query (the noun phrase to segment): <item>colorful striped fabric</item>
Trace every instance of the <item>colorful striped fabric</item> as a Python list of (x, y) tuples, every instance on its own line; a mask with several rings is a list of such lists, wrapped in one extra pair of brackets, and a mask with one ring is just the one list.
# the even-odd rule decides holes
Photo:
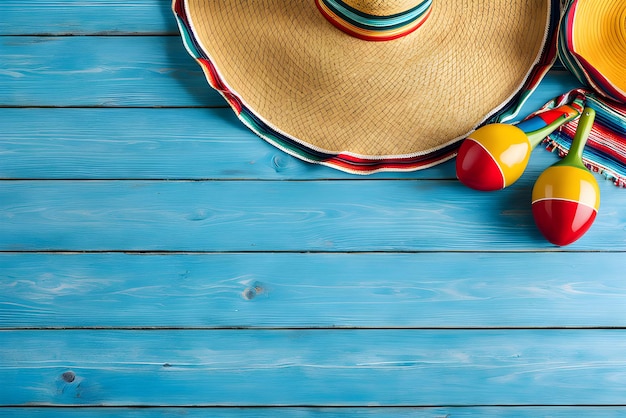
[(416, 30), (428, 17), (431, 10), (432, 0), (426, 0), (407, 10), (399, 13), (387, 16), (372, 15), (356, 9), (340, 0), (314, 0), (320, 11), (334, 26), (351, 35), (364, 40), (373, 41), (385, 41), (399, 38)]
[[(626, 187), (626, 104), (621, 104), (601, 96), (589, 89), (579, 88), (570, 91), (549, 102), (539, 110), (528, 117), (529, 118), (546, 110), (555, 108), (565, 104), (581, 103), (595, 110), (596, 116), (590, 135), (583, 153), (583, 162), (593, 171), (601, 173), (608, 179), (612, 180), (616, 186)], [(574, 120), (565, 124), (546, 138), (547, 148), (552, 151), (557, 150), (561, 156), (566, 155), (570, 147), (578, 125), (578, 121)]]

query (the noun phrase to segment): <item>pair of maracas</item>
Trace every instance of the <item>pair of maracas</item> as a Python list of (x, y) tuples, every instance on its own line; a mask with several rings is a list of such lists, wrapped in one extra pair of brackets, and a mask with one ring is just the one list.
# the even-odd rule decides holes
[(486, 125), (473, 132), (460, 146), (456, 162), (457, 177), (462, 183), (471, 188), (484, 191), (489, 191), (502, 189), (514, 183), (522, 174), (526, 167), (532, 150), (548, 135), (563, 124), (580, 116), (577, 129), (569, 151), (565, 157), (548, 168), (537, 178), (532, 193), (532, 213), (537, 227), (547, 240), (556, 245), (563, 246), (574, 242), (587, 232), (595, 219), (600, 204), (600, 194), (598, 185), (594, 177), (582, 162), (582, 153), (592, 127), (595, 114), (594, 109), (584, 108), (581, 114), (571, 106), (565, 105), (554, 109), (546, 111), (516, 125), (498, 123)]

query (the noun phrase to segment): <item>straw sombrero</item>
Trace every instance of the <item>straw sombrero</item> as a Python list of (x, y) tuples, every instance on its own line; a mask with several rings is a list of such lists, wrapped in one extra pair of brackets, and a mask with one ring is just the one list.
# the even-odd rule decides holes
[(243, 122), (262, 138), (297, 157), (355, 173), (367, 173), (384, 170), (412, 170), (428, 167), (454, 157), (459, 142), (479, 126), (520, 103), (530, 87), (536, 85), (551, 64), (554, 57), (548, 40), (558, 15), (558, 0), (336, 0), (173, 0), (173, 6), (186, 47), (201, 65), (211, 85), (221, 93)]

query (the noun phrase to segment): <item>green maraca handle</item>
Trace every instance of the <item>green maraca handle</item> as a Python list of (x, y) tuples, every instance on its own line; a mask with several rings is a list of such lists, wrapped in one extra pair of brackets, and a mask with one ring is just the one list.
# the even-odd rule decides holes
[(582, 157), (584, 148), (592, 128), (595, 117), (595, 112), (592, 108), (585, 107), (580, 117), (577, 129), (568, 153), (564, 159), (567, 163), (572, 164), (578, 162), (582, 165)]

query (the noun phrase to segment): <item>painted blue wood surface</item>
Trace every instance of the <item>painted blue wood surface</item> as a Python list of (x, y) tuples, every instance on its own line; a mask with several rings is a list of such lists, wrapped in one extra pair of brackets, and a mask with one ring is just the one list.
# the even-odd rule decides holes
[(139, 254), (101, 253), (86, 254), (14, 253), (0, 254), (5, 279), (0, 282), (0, 328), (75, 328), (92, 327), (123, 328), (168, 327), (183, 328), (271, 327), (291, 328), (324, 327), (420, 327), (424, 328), (485, 327), (626, 327), (626, 284), (622, 270), (623, 254), (606, 252), (578, 253), (442, 253), (396, 253), (328, 253)]
[(80, 330), (0, 331), (0, 352), (7, 361), (0, 368), (0, 380), (11, 383), (0, 392), (0, 405), (31, 404), (70, 405), (162, 405), (165, 399), (171, 406), (214, 405), (256, 406), (261, 405), (361, 406), (533, 405), (622, 405), (626, 397), (626, 340), (622, 330), (326, 330), (108, 330), (88, 331)]
[(117, 107), (134, 106), (225, 106), (222, 98), (208, 86), (199, 67), (186, 52), (179, 37), (170, 36), (113, 36), (47, 37), (9, 36), (0, 38), (0, 83), (12, 88), (0, 90), (0, 106), (50, 106), (54, 107), (77, 106)]
[[(7, 108), (0, 111), (0, 124), (5, 130), (3, 139), (0, 143), (0, 179), (191, 179), (195, 180), (248, 179), (278, 180), (357, 179), (361, 177), (321, 166), (302, 162), (261, 140), (238, 121), (233, 112), (226, 108), (142, 109), (90, 109)], [(454, 160), (425, 170), (405, 173), (377, 173), (362, 179), (456, 179)], [(527, 171), (527, 178), (536, 178), (547, 167), (558, 160), (557, 154), (548, 152), (541, 146), (533, 152)], [(598, 176), (600, 182), (606, 181)]]
[[(465, 189), (455, 179), (453, 161), (422, 172), (358, 177), (303, 163), (266, 144), (240, 125), (185, 51), (178, 36), (168, 0), (6, 1), (0, 17), (0, 416), (100, 417), (211, 416), (263, 417), (514, 416), (626, 416), (626, 303), (622, 262), (626, 245), (625, 193), (599, 177), (602, 194), (601, 212), (591, 231), (578, 243), (562, 249), (546, 244), (534, 227), (528, 204), (534, 178), (557, 157), (538, 148), (522, 181), (504, 192), (483, 194)], [(522, 117), (577, 84), (567, 72), (553, 70), (520, 113)]]
[(454, 418), (473, 417), (496, 418), (535, 418), (539, 417), (562, 418), (570, 418), (574, 416), (613, 418), (626, 416), (626, 409), (621, 407), (597, 406), (553, 407), (547, 406), (515, 407), (475, 407), (449, 406), (447, 407), (402, 407), (394, 408), (368, 407), (354, 408), (336, 407), (284, 407), (276, 408), (216, 407), (130, 408), (126, 407), (86, 408), (57, 408), (53, 407), (5, 408), (0, 409), (0, 416), (16, 418), (48, 417), (53, 418), (142, 418), (150, 417), (177, 418), (183, 417), (194, 418), (210, 417), (215, 418), (272, 418), (280, 417), (291, 418), (314, 418), (325, 417), (346, 418), (350, 417), (365, 418), (394, 418), (403, 417), (426, 418)]
[(606, 196), (594, 225), (584, 237), (568, 247), (557, 247), (547, 242), (536, 229), (530, 208), (532, 181), (521, 179), (515, 185), (495, 195), (473, 191), (452, 180), (408, 181), (365, 180), (309, 181), (54, 181), (9, 181), (0, 183), (1, 242), (0, 250), (9, 251), (365, 251), (444, 251), (563, 250), (626, 251), (626, 216), (621, 209), (626, 206), (626, 195), (609, 182), (601, 182), (601, 190)]
[[(319, 165), (309, 164), (290, 156), (260, 139), (238, 121), (233, 112), (227, 108), (139, 109), (86, 109), (11, 108), (0, 111), (0, 125), (5, 128), (5, 136), (0, 144), (0, 179), (196, 179), (272, 179), (276, 180), (297, 179), (305, 180), (318, 179), (356, 178), (358, 177)], [(455, 175), (453, 161), (425, 170), (407, 173), (378, 173), (367, 178), (436, 178), (453, 179)], [(547, 152), (539, 152), (535, 158), (543, 160), (538, 166), (547, 166), (558, 158)]]
[(122, 1), (106, 0), (27, 0), (3, 0), (0, 18), (0, 35), (125, 35), (132, 34), (137, 35), (176, 34), (176, 24), (171, 12), (171, 2), (167, 0), (126, 0)]

